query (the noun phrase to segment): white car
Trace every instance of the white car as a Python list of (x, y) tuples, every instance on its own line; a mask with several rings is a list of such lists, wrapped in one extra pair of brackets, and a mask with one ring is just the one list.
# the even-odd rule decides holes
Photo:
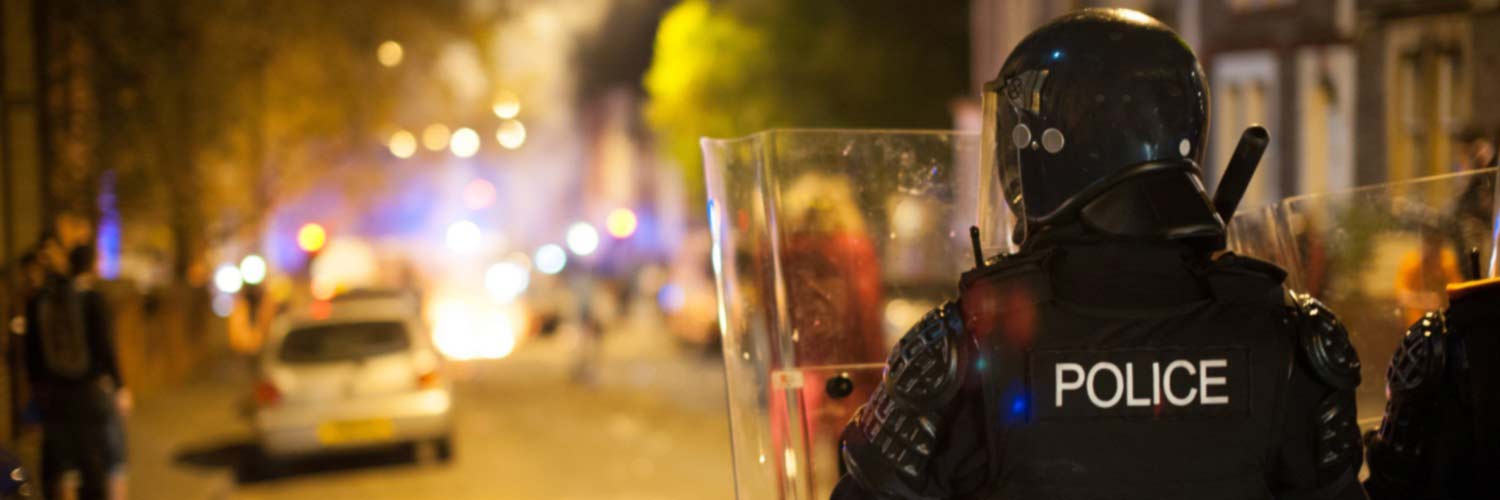
[(254, 425), (262, 451), (271, 459), (328, 452), (351, 451), (407, 444), (431, 446), (439, 460), (447, 460), (451, 454), (451, 384), (441, 375), (442, 361), (411, 304), (393, 297), (328, 302), (307, 317), (287, 318), (275, 326), (259, 360), (259, 379), (255, 388)]

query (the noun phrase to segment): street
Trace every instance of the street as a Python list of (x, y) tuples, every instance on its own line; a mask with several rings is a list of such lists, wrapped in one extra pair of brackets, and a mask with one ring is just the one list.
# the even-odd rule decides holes
[(454, 460), (446, 465), (404, 451), (266, 465), (255, 462), (248, 423), (237, 415), (238, 399), (247, 386), (243, 376), (227, 362), (187, 385), (142, 398), (130, 423), (131, 498), (140, 499), (353, 499), (472, 498), (588, 500), (679, 499), (726, 499), (732, 497), (728, 428), (723, 407), (723, 374), (715, 363), (679, 351), (660, 332), (623, 330), (605, 340), (600, 384), (592, 389), (570, 383), (568, 332), (529, 343), (509, 358), (454, 366), (457, 415)]

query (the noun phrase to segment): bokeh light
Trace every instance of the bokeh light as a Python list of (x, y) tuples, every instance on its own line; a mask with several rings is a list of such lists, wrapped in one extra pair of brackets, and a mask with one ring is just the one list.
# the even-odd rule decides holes
[(511, 119), (516, 117), (520, 110), (520, 104), (519, 99), (516, 94), (507, 90), (501, 90), (494, 99), (492, 106), (492, 110), (497, 117), (504, 119)]
[(509, 260), (496, 263), (489, 267), (485, 274), (485, 286), (494, 300), (503, 304), (512, 302), (529, 287), (530, 272), (523, 264)]
[(450, 149), (453, 154), (461, 158), (466, 158), (474, 156), (480, 148), (480, 139), (478, 134), (471, 128), (464, 127), (453, 132), (450, 141)]
[(239, 271), (244, 282), (251, 285), (258, 285), (263, 281), (267, 273), (267, 265), (265, 260), (260, 256), (255, 254), (251, 254), (242, 259), (239, 265)]
[(297, 240), (299, 248), (306, 252), (316, 252), (322, 249), (326, 241), (327, 235), (325, 229), (320, 224), (314, 223), (307, 223), (300, 227), (297, 236)]
[(234, 264), (225, 264), (218, 267), (214, 275), (214, 283), (216, 288), (220, 291), (226, 294), (232, 294), (241, 290), (244, 283), (239, 269)]
[(492, 305), (488, 307), (450, 298), (435, 299), (429, 306), (433, 325), (433, 338), (435, 347), (446, 357), (453, 360), (498, 359), (506, 357), (514, 351), (518, 341), (517, 333), (524, 325), (523, 314), (513, 305), (496, 310)]
[(480, 229), (474, 222), (467, 220), (461, 220), (451, 224), (446, 230), (446, 244), (450, 250), (460, 253), (467, 253), (478, 249), (482, 235)]
[(638, 223), (637, 217), (633, 211), (627, 208), (618, 208), (609, 213), (606, 219), (606, 229), (610, 235), (618, 239), (626, 238), (632, 235), (636, 231)]
[(685, 304), (686, 296), (684, 289), (681, 286), (674, 283), (668, 283), (659, 289), (657, 295), (657, 300), (661, 309), (667, 312), (675, 312), (681, 310)]
[(581, 256), (586, 256), (591, 254), (599, 247), (599, 235), (596, 229), (590, 224), (583, 222), (579, 222), (571, 225), (566, 234), (566, 242), (569, 249), (575, 254)]
[(473, 210), (478, 210), (486, 207), (492, 204), (495, 200), (496, 190), (493, 184), (486, 180), (482, 179), (473, 179), (466, 184), (461, 194), (462, 200), (466, 208)]
[(328, 278), (315, 276), (310, 285), (310, 292), (315, 299), (322, 301), (330, 300), (336, 293), (338, 289), (336, 281)]
[(526, 130), (523, 124), (517, 120), (505, 120), (500, 126), (496, 134), (496, 137), (501, 146), (507, 149), (516, 149), (520, 147), (525, 143), (527, 136)]
[(215, 294), (212, 300), (211, 305), (212, 310), (215, 315), (221, 318), (227, 318), (232, 314), (234, 307), (234, 296), (227, 294)]
[(549, 275), (556, 274), (562, 271), (566, 265), (567, 259), (566, 253), (560, 246), (553, 244), (547, 244), (538, 248), (533, 259), (536, 267), (538, 271)]
[(928, 228), (926, 210), (924, 203), (918, 199), (908, 198), (898, 202), (892, 212), (891, 219), (891, 225), (896, 234), (902, 237), (914, 237), (919, 236)]
[(409, 158), (415, 154), (417, 147), (417, 142), (415, 137), (412, 133), (405, 130), (399, 130), (392, 135), (388, 143), (388, 148), (392, 155), (398, 158), (404, 159)]
[(399, 43), (391, 40), (387, 40), (379, 45), (377, 49), (377, 58), (382, 65), (386, 67), (394, 67), (400, 64), (404, 57), (404, 49)]
[(423, 131), (422, 136), (422, 142), (423, 146), (432, 151), (441, 151), (448, 148), (448, 145), (451, 135), (450, 129), (445, 125), (438, 123), (427, 126)]

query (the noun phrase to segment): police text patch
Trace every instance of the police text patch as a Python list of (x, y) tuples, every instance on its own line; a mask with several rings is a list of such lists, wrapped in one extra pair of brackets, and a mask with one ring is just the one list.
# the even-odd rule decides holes
[(1218, 416), (1244, 413), (1248, 406), (1249, 366), (1245, 349), (1238, 347), (1194, 347), (1108, 350), (1038, 350), (1030, 353), (1029, 384), (1032, 412), (1039, 419), (1093, 418), (1097, 417), (1168, 418)]

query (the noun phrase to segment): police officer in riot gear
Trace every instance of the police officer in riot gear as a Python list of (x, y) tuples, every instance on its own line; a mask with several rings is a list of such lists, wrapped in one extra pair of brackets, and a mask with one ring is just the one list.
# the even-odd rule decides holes
[(1137, 11), (1089, 8), (1060, 18), (1032, 33), (1013, 50), (985, 99), (984, 166), (998, 168), (1009, 207), (1018, 217), (1016, 254), (981, 263), (961, 277), (958, 300), (941, 305), (912, 327), (891, 353), (883, 382), (844, 431), (841, 444), (845, 469), (834, 499), (1087, 499), (1184, 498), (1285, 499), (1364, 498), (1356, 476), (1362, 461), (1352, 392), (1359, 382), (1359, 362), (1341, 323), (1316, 300), (1283, 289), (1284, 271), (1267, 263), (1223, 253), (1225, 224), (1249, 177), (1232, 163), (1226, 173), (1227, 199), (1210, 200), (1200, 180), (1210, 102), (1203, 72), (1190, 48), (1165, 25)]
[[(1500, 432), (1495, 431), (1500, 414), (1500, 395), (1493, 384), (1500, 380), (1500, 309), (1500, 279), (1476, 280), (1448, 286), (1449, 309), (1427, 313), (1410, 326), (1394, 354), (1387, 372), (1387, 408), (1380, 429), (1369, 438), (1368, 454), (1370, 474), (1364, 485), (1373, 500), (1402, 499), (1420, 500), (1500, 498), (1500, 487), (1486, 475), (1500, 466)], [(1477, 259), (1473, 260), (1471, 278), (1477, 278)]]

